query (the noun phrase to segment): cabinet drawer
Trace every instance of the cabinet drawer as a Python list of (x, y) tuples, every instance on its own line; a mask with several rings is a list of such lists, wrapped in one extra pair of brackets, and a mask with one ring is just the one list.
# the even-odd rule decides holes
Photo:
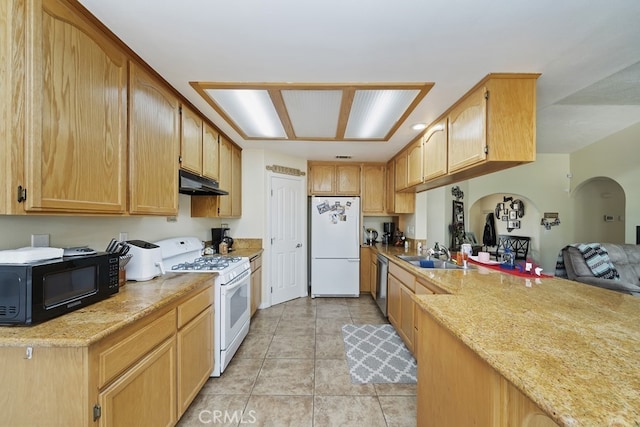
[(182, 328), (186, 324), (213, 303), (213, 286), (210, 286), (192, 298), (178, 306), (177, 312), (178, 320), (178, 328)]
[(415, 276), (411, 273), (398, 266), (398, 265), (390, 261), (389, 266), (389, 274), (393, 275), (407, 287), (413, 292), (415, 292)]
[(118, 342), (118, 338), (123, 336), (119, 334), (111, 341), (116, 343), (111, 345), (105, 350), (99, 353), (99, 382), (98, 387), (101, 388), (127, 369), (129, 367), (163, 341), (175, 333), (176, 317), (175, 309), (171, 311), (154, 321), (134, 332), (127, 333), (126, 337)]

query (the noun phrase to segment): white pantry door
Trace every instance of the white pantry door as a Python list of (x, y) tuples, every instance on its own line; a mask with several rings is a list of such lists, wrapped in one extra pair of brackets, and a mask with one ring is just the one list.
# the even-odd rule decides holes
[(283, 175), (272, 175), (271, 180), (271, 201), (270, 205), (271, 225), (270, 235), (271, 251), (271, 305), (277, 304), (306, 295), (305, 270), (305, 258), (306, 250), (303, 246), (304, 227), (306, 220), (303, 209), (305, 205), (302, 177)]

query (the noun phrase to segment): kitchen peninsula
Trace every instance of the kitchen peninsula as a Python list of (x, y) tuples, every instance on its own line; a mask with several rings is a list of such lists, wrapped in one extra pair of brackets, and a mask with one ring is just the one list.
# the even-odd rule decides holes
[(2, 411), (2, 425), (20, 426), (35, 425), (67, 426), (112, 425), (174, 425), (208, 379), (213, 365), (213, 289), (210, 285), (214, 274), (189, 274), (169, 273), (156, 279), (144, 282), (129, 282), (116, 294), (105, 300), (40, 324), (27, 327), (20, 326), (0, 327), (0, 355), (4, 368), (0, 372), (0, 407)]
[(481, 267), (468, 270), (439, 270), (418, 268), (397, 258), (396, 254), (405, 253), (402, 249), (378, 245), (374, 250), (386, 256), (390, 261), (415, 277), (415, 283), (425, 283), (440, 292), (430, 295), (414, 295), (416, 323), (415, 350), (418, 360), (418, 425), (527, 425), (606, 426), (640, 426), (640, 350), (640, 298), (556, 278), (524, 278)]

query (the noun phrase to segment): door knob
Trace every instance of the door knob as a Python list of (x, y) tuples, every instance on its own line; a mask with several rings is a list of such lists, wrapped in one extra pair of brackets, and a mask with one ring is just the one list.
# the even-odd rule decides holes
[(301, 245), (303, 244), (299, 243), (296, 245), (296, 248), (299, 248), (303, 246)]

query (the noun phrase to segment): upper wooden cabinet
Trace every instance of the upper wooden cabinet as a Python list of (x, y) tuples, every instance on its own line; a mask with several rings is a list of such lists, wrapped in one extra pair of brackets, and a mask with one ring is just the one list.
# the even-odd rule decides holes
[(7, 148), (2, 157), (11, 160), (4, 163), (12, 168), (8, 178), (11, 203), (5, 209), (5, 213), (45, 212), (122, 213), (126, 211), (127, 189), (127, 59), (126, 55), (86, 18), (59, 0), (30, 1), (23, 9), (15, 2), (9, 2), (0, 12), (0, 18), (11, 32), (11, 43), (2, 40), (0, 54), (11, 68), (7, 70), (6, 90), (13, 93), (1, 102), (11, 101), (11, 128)]
[(187, 106), (183, 105), (181, 107), (181, 151), (180, 155), (181, 163), (181, 168), (192, 172), (201, 175), (203, 166), (203, 119)]
[(203, 129), (202, 162), (202, 175), (215, 180), (219, 180), (219, 134), (212, 126), (205, 124)]
[(505, 75), (500, 74), (489, 76), (478, 84), (449, 111), (449, 172), (455, 172), (483, 162), (502, 162), (512, 165), (535, 160), (535, 91), (537, 75), (525, 74)]
[(412, 193), (403, 193), (396, 191), (397, 187), (395, 183), (397, 178), (396, 168), (397, 164), (397, 158), (390, 160), (387, 164), (387, 177), (386, 200), (386, 214), (403, 213), (413, 213), (415, 210), (415, 195)]
[(428, 128), (423, 138), (423, 173), (425, 181), (445, 175), (448, 171), (447, 158), (447, 119), (445, 118), (437, 122)]
[(407, 187), (411, 187), (423, 182), (423, 169), (422, 138), (418, 138), (408, 146), (406, 156), (407, 154)]
[(221, 135), (219, 139), (219, 188), (226, 191), (230, 194), (219, 196), (191, 196), (191, 217), (241, 217), (242, 213), (242, 206), (241, 202), (242, 194), (242, 156), (241, 149)]
[(384, 164), (364, 164), (362, 167), (362, 180), (361, 207), (363, 214), (381, 214), (385, 212), (385, 200), (386, 194), (385, 189), (386, 173), (386, 168)]
[(135, 64), (130, 63), (130, 84), (129, 175), (129, 185), (130, 213), (135, 214), (162, 215), (176, 215), (178, 211), (178, 152), (180, 140), (179, 123), (179, 103), (177, 98), (163, 85)]
[(357, 196), (360, 195), (360, 164), (343, 164), (316, 162), (310, 162), (308, 169), (309, 173), (308, 184), (308, 191), (309, 195)]
[(407, 173), (408, 164), (407, 151), (403, 150), (395, 159), (395, 192), (400, 191), (406, 189), (408, 186), (408, 171)]

